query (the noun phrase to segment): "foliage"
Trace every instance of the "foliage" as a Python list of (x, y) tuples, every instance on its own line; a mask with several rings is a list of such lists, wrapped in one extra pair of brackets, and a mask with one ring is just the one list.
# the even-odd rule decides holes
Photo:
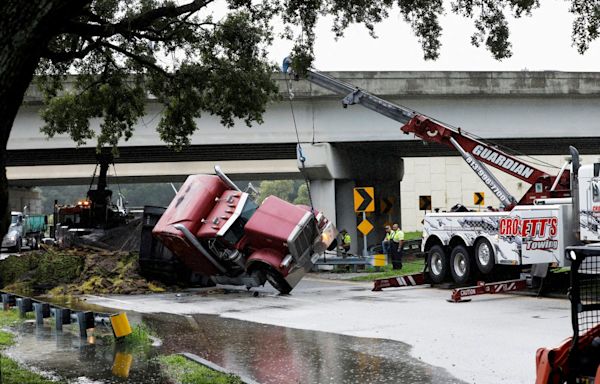
[(424, 266), (424, 259), (419, 259), (412, 261), (403, 263), (403, 268), (400, 270), (393, 270), (390, 265), (381, 272), (370, 273), (365, 275), (357, 276), (351, 278), (348, 280), (355, 281), (370, 281), (381, 278), (385, 278), (390, 277), (407, 275), (420, 272), (423, 272)]
[(181, 355), (160, 356), (160, 361), (164, 368), (169, 379), (174, 382), (180, 384), (241, 384), (244, 382), (238, 377), (233, 375), (229, 375), (218, 372), (199, 364), (189, 360)]
[(294, 204), (303, 205), (310, 205), (310, 199), (308, 189), (308, 187), (306, 183), (302, 183), (299, 187), (297, 191), (297, 196), (293, 201)]
[(116, 340), (113, 336), (109, 336), (103, 340), (109, 343), (115, 343), (119, 349), (127, 351), (140, 350), (147, 351), (152, 345), (155, 334), (145, 323), (141, 323), (132, 327), (132, 333)]
[(15, 293), (30, 294), (43, 292), (55, 296), (86, 294), (106, 294), (111, 293), (120, 294), (145, 293), (149, 290), (157, 292), (163, 289), (159, 283), (150, 282), (139, 275), (138, 256), (137, 252), (113, 252), (107, 251), (99, 252), (83, 249), (60, 250), (50, 247), (42, 251), (34, 251), (18, 256), (12, 256), (0, 261), (0, 286)]
[(258, 202), (261, 203), (269, 196), (273, 195), (287, 201), (291, 201), (290, 196), (293, 192), (294, 184), (292, 180), (275, 180), (271, 181), (267, 180), (268, 181), (262, 181), (259, 186), (259, 191)]
[(57, 251), (51, 248), (46, 251), (40, 251), (32, 252), (19, 256), (12, 256), (0, 261), (0, 287), (4, 286), (15, 292), (28, 293), (32, 290), (45, 290), (61, 284), (67, 283), (75, 279), (81, 274), (84, 264), (84, 258), (79, 255), (69, 252)]
[[(80, 11), (75, 13), (52, 38), (44, 51), (38, 68), (39, 80), (45, 103), (42, 114), (46, 124), (41, 130), (49, 136), (68, 134), (79, 146), (95, 137), (99, 146), (116, 146), (133, 135), (134, 124), (144, 113), (145, 98), (150, 94), (164, 105), (158, 128), (161, 139), (178, 149), (189, 143), (199, 118), (206, 113), (217, 116), (225, 127), (232, 127), (237, 118), (249, 125), (261, 123), (266, 104), (276, 96), (278, 91), (270, 75), (276, 68), (266, 59), (266, 48), (278, 34), (274, 32), (275, 20), (283, 20), (284, 30), (281, 36), (296, 41), (292, 53), (292, 67), (300, 74), (312, 64), (316, 24), (320, 17), (333, 16), (332, 29), (339, 38), (350, 24), (362, 23), (375, 38), (375, 25), (396, 11), (411, 27), (422, 47), (425, 59), (436, 59), (439, 54), (442, 29), (438, 17), (445, 12), (443, 0), (380, 0), (367, 2), (360, 0), (263, 1), (229, 0), (221, 2), (214, 0), (177, 2), (162, 0), (117, 1), (113, 0), (89, 0)], [(474, 20), (475, 31), (470, 40), (476, 46), (484, 45), (496, 59), (511, 57), (510, 35), (506, 16), (509, 12), (516, 17), (528, 15), (539, 6), (539, 0), (454, 0), (450, 11)], [(597, 38), (600, 14), (597, 2), (572, 0), (571, 12), (576, 15), (573, 30), (573, 38), (580, 52), (587, 50), (589, 42)], [(226, 4), (229, 10), (220, 18), (213, 15), (220, 4)], [(64, 87), (65, 75), (77, 72), (77, 77), (69, 79), (69, 87)], [(100, 118), (99, 132), (89, 123), (92, 118)]]

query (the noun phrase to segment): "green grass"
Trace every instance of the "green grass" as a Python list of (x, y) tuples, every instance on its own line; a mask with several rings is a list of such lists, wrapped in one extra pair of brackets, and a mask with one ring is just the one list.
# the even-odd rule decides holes
[[(47, 379), (23, 367), (13, 360), (0, 353), (0, 383), (5, 384), (56, 384), (56, 382)], [(0, 327), (14, 325), (21, 321), (18, 313), (15, 309), (7, 311), (0, 310)], [(0, 329), (0, 351), (5, 348), (14, 344), (14, 335), (8, 332), (2, 331)]]
[(133, 326), (131, 334), (120, 339), (117, 342), (133, 347), (144, 346), (151, 346), (152, 342), (151, 336), (153, 336), (153, 332), (146, 324), (142, 323), (137, 325)]
[(11, 326), (15, 325), (21, 321), (22, 321), (17, 310), (13, 308), (7, 311), (0, 309), (0, 327), (7, 326)]
[(168, 378), (172, 381), (178, 384), (243, 384), (242, 380), (237, 376), (220, 373), (188, 359), (180, 355), (161, 356), (160, 361)]
[(422, 237), (422, 232), (420, 231), (415, 231), (411, 232), (406, 232), (404, 233), (405, 237), (404, 240), (410, 240), (421, 239)]
[(14, 335), (10, 333), (4, 331), (0, 331), (0, 350), (1, 350), (5, 348), (14, 344)]
[(17, 362), (0, 354), (0, 365), (1, 369), (0, 374), (0, 382), (3, 384), (57, 384), (57, 382), (46, 379), (43, 377), (20, 366)]
[(349, 279), (351, 281), (372, 281), (376, 279), (399, 276), (422, 272), (424, 268), (424, 259), (416, 259), (416, 260), (404, 262), (402, 270), (393, 270), (391, 265), (386, 266), (382, 272), (376, 272), (359, 276), (354, 277)]

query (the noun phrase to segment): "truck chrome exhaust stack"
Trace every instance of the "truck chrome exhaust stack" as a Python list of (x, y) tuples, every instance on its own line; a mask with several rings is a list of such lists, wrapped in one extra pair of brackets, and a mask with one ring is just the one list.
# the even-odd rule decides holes
[(219, 165), (215, 165), (214, 170), (215, 170), (215, 174), (227, 185), (231, 188), (237, 191), (241, 192), (241, 189), (224, 173), (221, 169)]
[(570, 175), (571, 181), (572, 210), (572, 223), (574, 232), (576, 239), (580, 239), (580, 212), (579, 189), (579, 185), (578, 172), (580, 167), (579, 156), (579, 152), (575, 147), (571, 146), (569, 148), (571, 156), (571, 161), (572, 167)]
[(221, 273), (225, 273), (226, 271), (224, 267), (211, 256), (209, 252), (205, 249), (195, 237), (186, 227), (181, 224), (175, 224), (174, 227), (183, 233), (187, 240), (217, 268)]

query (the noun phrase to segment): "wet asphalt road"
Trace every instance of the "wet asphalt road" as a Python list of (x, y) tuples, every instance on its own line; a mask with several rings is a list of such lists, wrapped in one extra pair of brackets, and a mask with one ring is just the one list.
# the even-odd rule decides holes
[(155, 357), (160, 354), (191, 352), (263, 384), (324, 383), (338, 384), (369, 383), (460, 384), (465, 383), (452, 377), (443, 369), (432, 367), (410, 356), (410, 347), (403, 343), (387, 340), (346, 336), (337, 334), (288, 328), (224, 318), (214, 315), (131, 314), (134, 321), (142, 321), (155, 331), (164, 343), (158, 348), (134, 349), (106, 343), (100, 336), (110, 334), (107, 329), (98, 328), (94, 331), (97, 336), (82, 340), (73, 332), (56, 333), (48, 324), (38, 328), (31, 321), (19, 328), (18, 344), (8, 350), (8, 355), (27, 365), (78, 384), (101, 383), (166, 383)]
[(445, 302), (451, 291), (426, 287), (405, 288), (371, 292), (372, 284), (331, 281), (307, 278), (288, 296), (282, 296), (268, 286), (250, 292), (238, 289), (189, 290), (179, 293), (103, 297), (89, 296), (84, 306), (95, 304), (128, 311), (131, 321), (147, 323), (165, 343), (160, 348), (143, 351), (122, 350), (99, 342), (81, 342), (76, 335), (57, 335), (48, 324), (40, 331), (32, 323), (24, 326), (17, 346), (8, 350), (9, 354), (28, 365), (55, 372), (79, 384), (124, 382), (131, 383), (162, 383), (160, 369), (152, 357), (158, 354), (191, 352), (262, 383), (406, 383), (423, 384), (428, 383), (525, 384), (535, 381), (535, 351), (540, 347), (554, 347), (570, 334), (570, 306), (567, 300), (501, 294), (476, 297), (471, 303), (456, 304)]
[[(412, 357), (415, 362), (425, 362), (432, 370), (445, 369), (452, 376), (469, 383), (484, 384), (528, 384), (535, 381), (535, 351), (541, 347), (554, 347), (571, 334), (570, 305), (567, 299), (546, 298), (509, 294), (499, 294), (475, 297), (470, 303), (447, 303), (451, 290), (432, 288), (425, 286), (371, 292), (372, 283), (354, 283), (304, 278), (289, 296), (280, 296), (269, 287), (257, 289), (258, 297), (244, 290), (233, 290), (209, 294), (201, 291), (190, 291), (179, 294), (97, 297), (89, 297), (89, 302), (148, 314), (157, 313), (186, 314), (211, 314), (226, 318), (280, 326), (286, 328), (394, 341), (401, 354)], [(379, 353), (386, 354), (394, 348), (378, 348)]]

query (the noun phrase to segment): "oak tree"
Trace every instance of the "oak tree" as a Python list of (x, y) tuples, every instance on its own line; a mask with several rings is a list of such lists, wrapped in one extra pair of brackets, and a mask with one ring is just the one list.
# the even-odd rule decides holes
[[(271, 78), (274, 68), (266, 56), (266, 49), (275, 37), (295, 40), (293, 52), (295, 67), (299, 70), (311, 64), (317, 19), (326, 15), (333, 16), (332, 28), (338, 37), (352, 23), (362, 23), (374, 36), (376, 24), (393, 13), (398, 14), (410, 25), (421, 45), (425, 59), (438, 58), (442, 29), (438, 18), (445, 12), (443, 0), (192, 0), (27, 0), (3, 0), (0, 4), (0, 219), (0, 235), (5, 234), (8, 214), (6, 168), (6, 148), (13, 123), (26, 91), (35, 74), (44, 98), (42, 114), (45, 124), (42, 131), (49, 136), (67, 133), (78, 145), (94, 138), (99, 146), (115, 146), (132, 136), (134, 124), (144, 113), (145, 99), (152, 96), (165, 106), (158, 128), (161, 139), (176, 148), (187, 144), (196, 127), (196, 120), (206, 113), (218, 116), (224, 126), (231, 127), (237, 118), (248, 124), (260, 123), (267, 103), (277, 95), (277, 89)], [(506, 14), (526, 15), (539, 6), (539, 0), (452, 0), (451, 11), (474, 20), (473, 44), (485, 46), (497, 60), (512, 55)], [(570, 0), (572, 13), (576, 16), (573, 29), (573, 40), (580, 52), (585, 52), (591, 41), (597, 38), (600, 16), (598, 1)], [(89, 126), (90, 118), (101, 118), (101, 130), (95, 133)], [(215, 3), (227, 8), (223, 17), (212, 16)], [(69, 87), (64, 87), (66, 75), (75, 75)], [(274, 30), (275, 25), (283, 28), (281, 32)]]

